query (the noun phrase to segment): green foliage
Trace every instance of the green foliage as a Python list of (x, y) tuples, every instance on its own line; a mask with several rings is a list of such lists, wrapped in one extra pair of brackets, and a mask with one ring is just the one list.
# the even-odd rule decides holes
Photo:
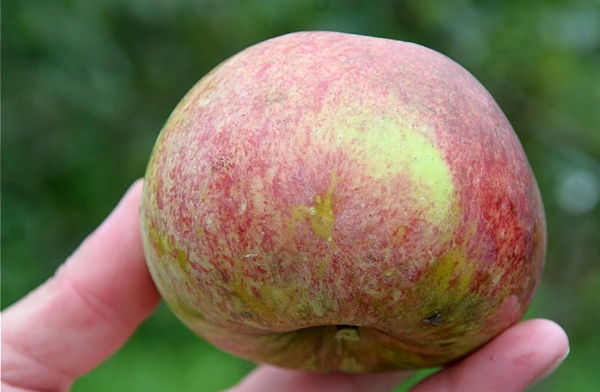
[[(546, 275), (529, 317), (552, 317), (565, 327), (572, 341), (572, 354), (555, 375), (533, 389), (543, 391), (592, 390), (600, 383), (600, 375), (594, 368), (600, 362), (598, 325), (600, 321), (600, 122), (600, 5), (597, 0), (467, 1), (269, 0), (261, 1), (239, 0), (23, 0), (3, 2), (2, 83), (2, 307), (6, 307), (48, 278), (77, 245), (105, 217), (134, 178), (141, 177), (155, 139), (170, 111), (195, 81), (220, 62), (245, 47), (274, 36), (298, 30), (335, 30), (413, 41), (445, 53), (472, 71), (495, 96), (520, 136), (540, 183), (548, 217), (549, 247)], [(73, 390), (219, 390), (236, 382), (252, 366), (220, 352), (193, 336), (162, 307), (123, 349), (100, 368), (78, 382)]]

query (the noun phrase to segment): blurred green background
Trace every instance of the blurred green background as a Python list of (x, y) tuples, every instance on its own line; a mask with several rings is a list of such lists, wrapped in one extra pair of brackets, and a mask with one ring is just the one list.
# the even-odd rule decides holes
[[(549, 249), (544, 280), (528, 316), (556, 319), (568, 332), (572, 346), (571, 356), (555, 374), (531, 390), (538, 391), (591, 391), (600, 386), (600, 331), (600, 93), (600, 4), (599, 0), (455, 1), (262, 0), (258, 1), (126, 0), (2, 0), (2, 308), (8, 306), (48, 278), (79, 242), (103, 220), (133, 180), (142, 176), (154, 141), (168, 115), (187, 90), (215, 65), (244, 48), (271, 37), (298, 30), (336, 30), (417, 42), (442, 52), (465, 66), (491, 91), (519, 134), (541, 187), (548, 217)], [(75, 383), (74, 391), (216, 391), (232, 385), (254, 366), (214, 349), (187, 331), (162, 305), (125, 347), (95, 371)]]

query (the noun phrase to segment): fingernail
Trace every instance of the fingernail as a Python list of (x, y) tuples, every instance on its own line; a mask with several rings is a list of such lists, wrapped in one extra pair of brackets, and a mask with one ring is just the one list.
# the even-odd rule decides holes
[(544, 379), (554, 372), (564, 361), (568, 356), (570, 352), (570, 347), (567, 347), (567, 348), (566, 352), (562, 356), (558, 358), (543, 372), (537, 377), (535, 383), (542, 381)]

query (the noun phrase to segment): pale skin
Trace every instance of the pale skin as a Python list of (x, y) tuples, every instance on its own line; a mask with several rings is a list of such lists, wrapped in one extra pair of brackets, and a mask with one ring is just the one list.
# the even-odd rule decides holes
[[(2, 391), (68, 391), (76, 379), (95, 368), (126, 342), (140, 324), (154, 311), (160, 299), (146, 267), (140, 238), (138, 216), (143, 181), (137, 181), (128, 191), (119, 204), (99, 228), (88, 237), (52, 278), (21, 300), (2, 312)], [(569, 344), (564, 330), (551, 320), (535, 319), (517, 324), (465, 359), (432, 375), (413, 388), (413, 392), (438, 391), (522, 391), (552, 372), (568, 354)], [(287, 370), (261, 365), (231, 390), (238, 391), (390, 391), (413, 373), (407, 371), (362, 375), (338, 374), (317, 374)]]

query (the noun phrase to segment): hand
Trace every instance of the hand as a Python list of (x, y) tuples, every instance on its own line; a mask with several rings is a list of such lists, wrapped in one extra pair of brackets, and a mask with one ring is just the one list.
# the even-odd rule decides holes
[[(90, 371), (118, 349), (157, 306), (160, 298), (146, 267), (141, 242), (138, 218), (142, 181), (137, 181), (102, 225), (90, 235), (50, 280), (2, 313), (2, 392), (31, 390), (64, 391), (69, 389), (75, 379)], [(568, 354), (568, 340), (564, 331), (556, 324), (547, 320), (530, 320), (516, 325), (503, 333), (484, 347), (458, 363), (436, 373), (414, 387), (413, 391), (521, 391), (555, 369)], [(338, 374), (316, 374), (286, 370), (264, 365), (259, 367), (233, 389), (237, 391), (367, 391), (389, 391), (409, 376), (412, 372), (398, 372), (362, 375)]]

